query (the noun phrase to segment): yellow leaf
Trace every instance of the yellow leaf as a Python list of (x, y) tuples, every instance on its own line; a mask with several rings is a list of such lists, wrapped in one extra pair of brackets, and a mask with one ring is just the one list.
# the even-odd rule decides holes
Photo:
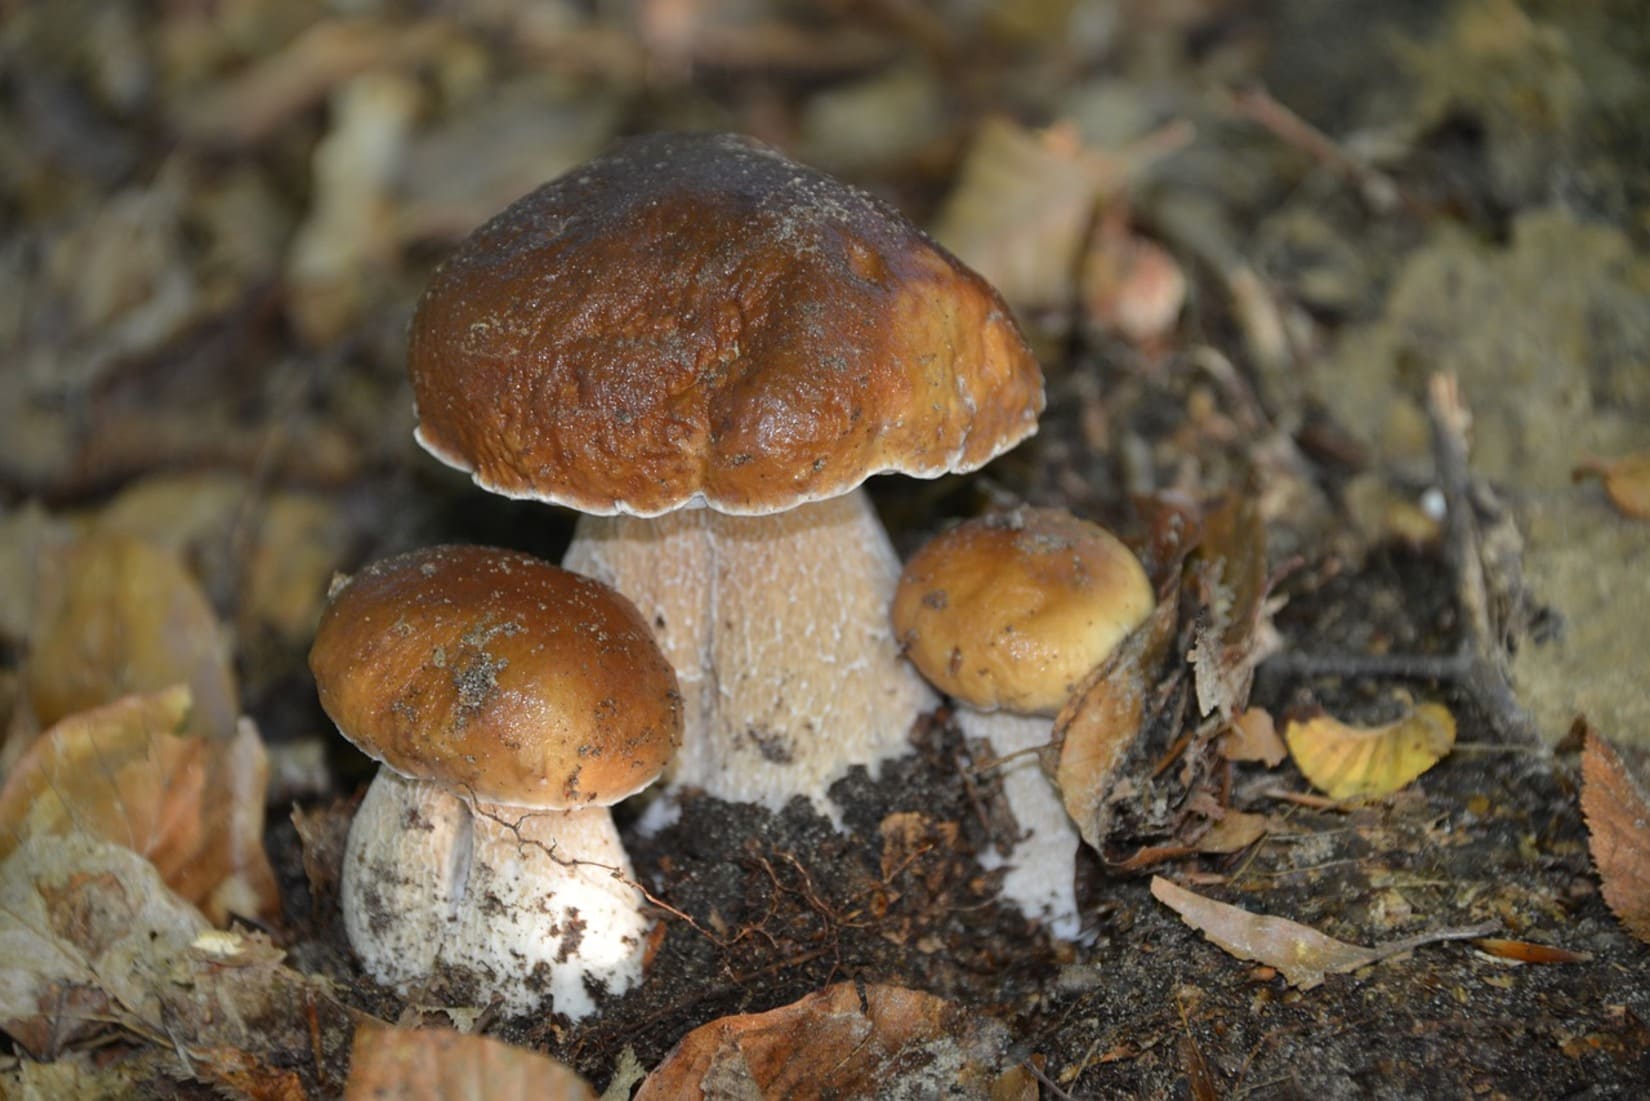
[(42, 729), (72, 714), (133, 693), (153, 692), (183, 681), (189, 684), (195, 701), (187, 722), (192, 732), (229, 738), (234, 733), (238, 711), (236, 685), (218, 619), (204, 593), (174, 554), (132, 536), (105, 532), (84, 538), (42, 562), (33, 643), (23, 677), (27, 698)]
[(1455, 720), (1446, 708), (1433, 702), (1417, 706), (1408, 716), (1384, 726), (1369, 728), (1351, 726), (1325, 714), (1304, 722), (1290, 721), (1284, 737), (1295, 763), (1314, 787), (1335, 799), (1378, 798), (1400, 790), (1438, 762), (1455, 744)]

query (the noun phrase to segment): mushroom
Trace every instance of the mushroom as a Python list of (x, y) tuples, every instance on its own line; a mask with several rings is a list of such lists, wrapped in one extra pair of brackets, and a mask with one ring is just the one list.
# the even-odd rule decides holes
[(935, 702), (929, 688), (900, 661), (885, 619), (900, 565), (860, 483), (880, 471), (927, 477), (977, 468), (1033, 433), (1043, 404), (1041, 374), (1006, 306), (991, 288), (884, 203), (741, 136), (696, 134), (635, 138), (523, 198), (473, 234), (435, 273), (412, 322), (409, 361), (423, 447), (492, 492), (564, 505), (583, 512), (564, 564), (615, 586), (640, 606), (682, 682), (686, 734), (671, 782), (777, 810), (798, 794), (835, 819), (826, 788), (855, 764), (870, 766), (905, 751), (912, 721)]
[(608, 806), (653, 782), (678, 744), (681, 716), (676, 679), (633, 604), (605, 586), (518, 552), (452, 545), (417, 551), (372, 564), (333, 588), (309, 657), (322, 705), (345, 737), (382, 764), (351, 825), (340, 887), (346, 932), (368, 974), (403, 993), (439, 986), (447, 997), (497, 1002), (517, 1015), (550, 1005), (574, 1019), (592, 1012), (591, 983), (619, 993), (639, 979), (647, 920)]
[(1082, 928), (1075, 895), (1074, 861), (1080, 837), (1034, 752), (1051, 742), (1051, 720), (1081, 681), (1148, 617), (1155, 603), (1152, 587), (1135, 555), (1105, 529), (1058, 509), (1025, 508), (967, 521), (929, 541), (906, 565), (893, 603), (891, 619), (901, 648), (929, 682), (962, 704), (956, 722), (968, 737), (987, 741), (998, 761), (1004, 796), (1022, 834), (1009, 853), (987, 852), (981, 859), (988, 867), (1007, 866), (1002, 890), (1027, 916), (1044, 921), (1056, 936), (1073, 940)]

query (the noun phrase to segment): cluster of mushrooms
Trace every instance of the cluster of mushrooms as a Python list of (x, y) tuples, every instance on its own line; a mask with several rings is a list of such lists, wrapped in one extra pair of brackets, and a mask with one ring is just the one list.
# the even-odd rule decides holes
[(523, 198), (476, 232), (437, 271), (414, 317), (408, 354), (423, 447), (491, 492), (570, 507), (582, 514), (562, 569), (518, 552), (467, 546), (434, 547), (372, 564), (334, 587), (310, 657), (322, 704), (345, 737), (383, 763), (351, 826), (341, 887), (346, 931), (368, 974), (404, 994), (435, 993), (520, 1014), (548, 1008), (576, 1019), (640, 980), (647, 927), (642, 896), (607, 808), (665, 776), (648, 817), (660, 825), (684, 789), (779, 809), (798, 796), (838, 821), (826, 791), (855, 764), (869, 768), (907, 750), (914, 720), (939, 703), (931, 684), (960, 702), (964, 732), (991, 743), (1022, 838), (1001, 854), (1005, 895), (1062, 937), (1080, 928), (1071, 879), (1077, 836), (1033, 756), (1066, 694), (1151, 610), (1152, 590), (1135, 558), (1104, 530), (1060, 512), (1034, 509), (968, 522), (937, 538), (902, 569), (860, 483), (883, 471), (930, 477), (975, 469), (1034, 433), (1043, 402), (1041, 370), (993, 288), (880, 201), (739, 136), (664, 135), (633, 139)]

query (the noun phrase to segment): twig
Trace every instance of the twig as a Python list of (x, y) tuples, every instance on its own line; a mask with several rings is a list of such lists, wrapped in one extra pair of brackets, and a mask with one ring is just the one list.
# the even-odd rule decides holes
[(1353, 182), (1370, 206), (1383, 213), (1400, 204), (1411, 214), (1425, 218), (1430, 212), (1390, 177), (1344, 151), (1339, 143), (1257, 85), (1231, 91), (1230, 103), (1236, 113), (1262, 127), (1286, 144), (1301, 150)]
[(1062, 1089), (1041, 1070), (1036, 1066), (1034, 1061), (1030, 1059), (1022, 1060), (1020, 1065), (1028, 1069), (1035, 1078), (1058, 1098), (1062, 1101), (1073, 1101), (1072, 1095)]
[(1484, 711), (1492, 726), (1508, 741), (1547, 752), (1534, 722), (1518, 702), (1508, 682), (1505, 666), (1505, 642), (1490, 603), (1483, 556), (1483, 544), (1474, 508), (1467, 440), (1471, 419), (1453, 375), (1439, 373), (1429, 379), (1427, 404), (1437, 476), (1446, 502), (1444, 533), (1445, 554), (1454, 582), (1462, 629), (1459, 647), (1450, 655), (1396, 654), (1379, 655), (1279, 653), (1266, 661), (1267, 670), (1300, 676), (1385, 677), (1439, 680), (1457, 685)]

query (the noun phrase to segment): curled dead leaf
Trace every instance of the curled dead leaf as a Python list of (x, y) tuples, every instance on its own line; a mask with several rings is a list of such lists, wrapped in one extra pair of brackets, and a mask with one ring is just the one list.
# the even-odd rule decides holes
[(1373, 728), (1354, 727), (1324, 714), (1303, 722), (1290, 721), (1284, 736), (1297, 767), (1314, 787), (1335, 799), (1381, 798), (1406, 786), (1446, 756), (1455, 742), (1455, 720), (1447, 708), (1435, 703), (1423, 703), (1399, 720)]
[(1212, 942), (1235, 957), (1275, 967), (1290, 984), (1306, 990), (1321, 984), (1328, 974), (1349, 972), (1429, 943), (1481, 937), (1495, 928), (1490, 924), (1420, 935), (1371, 949), (1332, 938), (1298, 922), (1255, 913), (1201, 896), (1159, 876), (1151, 881), (1151, 894)]
[(707, 1024), (687, 1034), (645, 1080), (634, 1101), (701, 1101), (725, 1097), (791, 1098), (800, 1101), (822, 1098), (873, 1098), (897, 1095), (989, 1099), (1010, 1039), (997, 1021), (928, 994), (896, 986), (841, 983), (766, 1013), (733, 1015)]
[(274, 876), (261, 842), (267, 769), (262, 742), (249, 720), (243, 720), (232, 738), (204, 738), (185, 733), (192, 703), (189, 688), (180, 685), (146, 696), (133, 696), (70, 716), (46, 731), (17, 761), (0, 790), (0, 859), (32, 836), (80, 834), (125, 846), (151, 861), (170, 887), (221, 925), (231, 913), (269, 917), (279, 912), (279, 900)]
[(1198, 546), (1194, 576), (1200, 606), (1190, 655), (1198, 705), (1203, 716), (1217, 713), (1229, 720), (1246, 709), (1256, 667), (1279, 648), (1280, 640), (1271, 622), (1275, 602), (1268, 599), (1272, 580), (1268, 575), (1266, 533), (1257, 492), (1232, 493), (1204, 518), (1202, 543)]
[(493, 1101), (595, 1101), (597, 1094), (575, 1071), (550, 1057), (491, 1038), (443, 1029), (408, 1030), (363, 1023), (355, 1032), (345, 1101), (446, 1101), (458, 1098), (486, 1098)]
[(1581, 804), (1588, 828), (1591, 855), (1599, 873), (1603, 897), (1619, 921), (1637, 938), (1650, 944), (1650, 797), (1629, 770), (1614, 746), (1590, 731), (1583, 747)]
[(1159, 587), (1156, 610), (1079, 687), (1055, 720), (1054, 743), (1059, 754), (1053, 777), (1065, 807), (1085, 842), (1102, 853), (1112, 814), (1115, 783), (1120, 766), (1135, 743), (1145, 718), (1145, 705), (1177, 629), (1178, 579)]

